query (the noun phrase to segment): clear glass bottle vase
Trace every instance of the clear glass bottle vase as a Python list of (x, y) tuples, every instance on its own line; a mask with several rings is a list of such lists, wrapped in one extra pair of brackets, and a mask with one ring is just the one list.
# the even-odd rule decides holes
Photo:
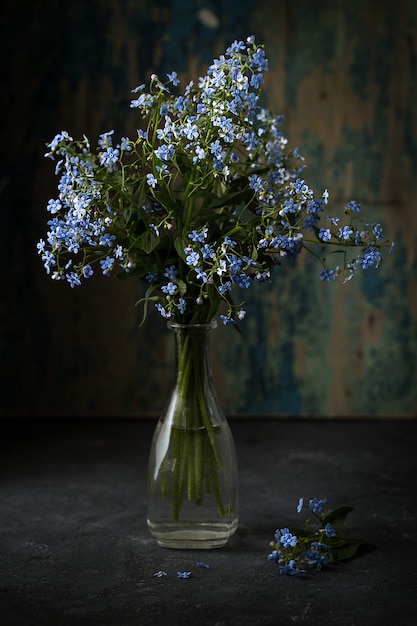
[(157, 424), (151, 446), (148, 469), (148, 528), (159, 544), (164, 547), (185, 549), (214, 548), (224, 546), (238, 526), (237, 501), (237, 466), (234, 442), (228, 423), (221, 408), (213, 385), (210, 364), (210, 334), (216, 323), (185, 325), (168, 322), (168, 327), (174, 332), (176, 348), (175, 381), (166, 407)]

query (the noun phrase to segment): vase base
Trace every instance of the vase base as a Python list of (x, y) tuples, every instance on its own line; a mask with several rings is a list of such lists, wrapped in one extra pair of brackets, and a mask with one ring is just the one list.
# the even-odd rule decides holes
[(218, 523), (184, 524), (180, 526), (176, 523), (155, 524), (148, 520), (148, 528), (160, 546), (165, 548), (182, 549), (210, 549), (223, 547), (235, 532), (238, 525), (238, 519), (236, 518), (228, 523)]

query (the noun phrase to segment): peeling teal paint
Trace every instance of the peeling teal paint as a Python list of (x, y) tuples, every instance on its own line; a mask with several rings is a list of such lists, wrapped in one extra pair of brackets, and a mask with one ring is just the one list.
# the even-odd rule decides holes
[[(216, 48), (219, 40), (223, 40), (225, 47), (237, 39), (244, 39), (252, 33), (251, 15), (255, 5), (254, 0), (241, 0), (237, 2), (222, 0), (215, 2), (203, 2), (199, 0), (167, 0), (166, 4), (169, 8), (170, 19), (165, 26), (162, 40), (164, 53), (164, 57), (161, 69), (165, 72), (175, 70), (181, 73), (185, 70), (190, 57), (199, 59), (202, 64), (210, 64), (216, 54)], [(210, 26), (202, 20), (200, 12), (202, 9), (209, 11), (218, 22), (216, 26)]]
[(363, 3), (358, 0), (346, 1), (323, 0), (319, 3), (308, 0), (303, 0), (290, 8), (289, 17), (289, 27), (292, 34), (287, 51), (286, 76), (286, 101), (291, 105), (296, 105), (297, 98), (296, 93), (297, 87), (313, 68), (320, 67), (326, 72), (332, 71), (337, 60), (346, 53), (346, 48), (348, 44), (354, 48), (358, 62), (353, 61), (352, 66), (353, 75), (359, 87), (365, 83), (364, 77), (360, 81), (360, 71), (364, 69), (363, 57), (360, 51), (364, 41), (362, 27)]
[(300, 153), (307, 158), (308, 162), (307, 168), (305, 172), (305, 176), (308, 180), (310, 185), (317, 193), (320, 197), (324, 190), (323, 185), (323, 169), (325, 154), (325, 149), (323, 143), (316, 134), (313, 134), (309, 129), (304, 129)]
[[(415, 411), (417, 407), (416, 367), (417, 343), (417, 321), (412, 314), (412, 304), (409, 286), (410, 276), (403, 270), (408, 264), (408, 253), (400, 236), (397, 249), (391, 260), (391, 271), (386, 270), (381, 272), (380, 281), (377, 282), (371, 274), (363, 276), (362, 285), (365, 298), (372, 310), (378, 309), (383, 311), (384, 319), (383, 331), (384, 341), (364, 346), (363, 373), (358, 383), (355, 395), (357, 411), (359, 407), (362, 411), (371, 415), (383, 413), (396, 416), (400, 405), (402, 411)], [(415, 267), (411, 277), (416, 276)]]

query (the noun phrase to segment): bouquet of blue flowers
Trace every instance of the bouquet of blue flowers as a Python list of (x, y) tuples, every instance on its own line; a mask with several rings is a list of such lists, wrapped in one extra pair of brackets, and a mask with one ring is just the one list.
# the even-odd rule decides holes
[[(282, 116), (275, 115), (261, 106), (260, 95), (268, 62), (264, 50), (251, 35), (246, 41), (235, 41), (208, 69), (195, 85), (191, 80), (182, 93), (178, 92), (179, 78), (174, 70), (164, 81), (152, 74), (148, 90), (142, 85), (133, 90), (135, 95), (130, 106), (139, 113), (137, 136), (114, 142), (112, 130), (101, 135), (94, 151), (88, 139), (75, 140), (65, 131), (58, 134), (48, 146), (47, 156), (56, 160), (56, 173), (59, 177), (57, 198), (50, 200), (47, 207), (50, 215), (46, 240), (39, 240), (38, 249), (47, 273), (55, 280), (65, 280), (73, 287), (90, 278), (97, 270), (106, 276), (113, 274), (142, 280), (146, 286), (142, 300), (145, 319), (149, 304), (153, 304), (163, 317), (182, 324), (207, 323), (225, 303), (221, 318), (225, 324), (233, 324), (245, 316), (244, 302), (234, 302), (233, 286), (247, 289), (256, 283), (270, 280), (275, 265), (297, 257), (304, 248), (320, 262), (322, 280), (329, 281), (340, 275), (346, 282), (360, 269), (379, 266), (382, 258), (381, 249), (390, 244), (383, 234), (380, 224), (364, 224), (359, 205), (353, 200), (346, 204), (343, 218), (327, 215), (328, 191), (317, 198), (302, 177), (304, 162), (297, 149), (289, 150), (281, 128)], [(328, 266), (328, 258), (338, 258), (338, 263)]]

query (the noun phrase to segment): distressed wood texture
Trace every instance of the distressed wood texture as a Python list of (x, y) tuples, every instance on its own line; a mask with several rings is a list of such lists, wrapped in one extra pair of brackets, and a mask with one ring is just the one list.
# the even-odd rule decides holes
[(1, 179), (2, 206), (1, 319), (2, 363), (0, 413), (9, 416), (155, 416), (162, 409), (172, 376), (173, 344), (162, 319), (154, 312), (139, 330), (140, 312), (134, 305), (142, 293), (138, 283), (99, 278), (75, 290), (47, 279), (36, 253), (36, 242), (45, 232), (47, 200), (56, 194), (52, 163), (43, 159), (44, 144), (63, 128), (75, 137), (86, 133), (91, 140), (114, 127), (117, 136), (135, 132), (136, 122), (129, 108), (130, 90), (154, 72), (162, 74), (176, 69), (185, 83), (203, 73), (208, 63), (233, 41), (255, 33), (258, 42), (266, 45), (270, 68), (265, 85), (265, 105), (286, 117), (284, 129), (291, 145), (299, 147), (307, 162), (306, 179), (319, 194), (328, 187), (334, 209), (353, 197), (364, 206), (370, 222), (382, 222), (388, 235), (399, 243), (394, 255), (386, 258), (379, 272), (368, 271), (347, 285), (320, 283), (315, 260), (302, 256), (296, 266), (279, 270), (272, 285), (253, 290), (249, 296), (243, 337), (223, 325), (217, 329), (213, 353), (214, 379), (227, 415), (361, 417), (416, 417), (417, 402), (416, 357), (417, 331), (416, 265), (417, 175), (417, 6), (414, 0), (249, 0), (187, 1), (136, 0), (6, 1), (0, 30), (3, 47), (3, 141)]

